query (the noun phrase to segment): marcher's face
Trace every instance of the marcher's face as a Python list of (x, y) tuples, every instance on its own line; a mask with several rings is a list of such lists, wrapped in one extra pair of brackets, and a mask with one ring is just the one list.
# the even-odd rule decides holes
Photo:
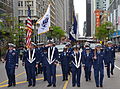
[(108, 47), (112, 47), (112, 44), (108, 44)]
[(12, 50), (13, 48), (14, 47), (9, 47), (9, 50)]
[(67, 48), (65, 48), (64, 50), (66, 53), (67, 49)]
[(90, 50), (86, 50), (86, 52), (90, 52)]
[(39, 49), (41, 46), (38, 46)]
[(73, 51), (78, 52), (78, 49), (76, 48), (73, 49), (75, 50)]
[(101, 47), (98, 47), (96, 48), (98, 52), (99, 51), (101, 50)]

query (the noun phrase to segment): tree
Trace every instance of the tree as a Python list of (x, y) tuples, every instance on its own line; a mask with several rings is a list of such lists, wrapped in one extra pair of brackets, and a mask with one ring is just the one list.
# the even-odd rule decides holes
[(3, 13), (5, 14), (0, 14), (0, 17), (3, 19), (0, 23), (0, 31), (2, 38), (1, 36), (0, 40), (4, 40), (8, 42), (6, 43), (10, 42), (15, 43), (17, 45), (19, 45), (19, 41), (22, 40), (20, 38), (22, 35), (23, 37), (26, 31), (24, 29), (25, 25), (22, 23), (18, 23), (17, 19), (16, 18), (11, 16), (12, 15), (8, 14)]
[[(1, 53), (1, 55), (4, 55), (6, 51), (7, 47), (7, 43), (11, 42), (16, 44), (18, 47), (20, 42), (18, 41), (23, 41), (24, 35), (26, 32), (24, 28), (26, 26), (22, 23), (18, 23), (17, 19), (16, 18), (11, 16), (10, 14), (6, 13), (7, 14), (3, 13), (5, 14), (0, 14), (0, 50), (2, 50)], [(22, 39), (20, 39), (21, 36)]]
[(60, 28), (62, 27), (56, 26), (52, 26), (51, 25), (50, 30), (47, 34), (48, 39), (49, 38), (51, 38), (55, 39), (56, 37), (60, 42), (61, 37), (64, 37), (65, 35), (65, 31)]
[(106, 22), (102, 24), (100, 24), (102, 25), (96, 28), (96, 34), (95, 35), (98, 40), (108, 40), (106, 39), (110, 40), (109, 39), (114, 32), (114, 27), (112, 23), (110, 22)]

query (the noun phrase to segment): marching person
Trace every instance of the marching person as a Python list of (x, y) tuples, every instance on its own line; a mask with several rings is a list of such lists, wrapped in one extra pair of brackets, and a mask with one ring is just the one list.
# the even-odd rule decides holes
[(68, 48), (66, 46), (60, 56), (61, 67), (62, 69), (63, 77), (63, 81), (68, 80), (68, 72), (70, 59), (70, 53), (68, 52)]
[[(43, 72), (44, 80), (45, 82), (47, 80), (47, 76), (46, 67), (46, 60), (44, 58), (45, 56), (44, 55), (46, 51), (44, 50), (45, 46), (44, 48), (44, 43), (38, 43), (39, 47), (38, 45), (38, 49), (39, 57), (38, 57), (40, 61), (40, 66), (42, 67), (42, 71), (40, 67), (39, 71)], [(38, 71), (38, 73), (39, 73), (39, 72)]]
[(36, 68), (36, 75), (41, 74), (42, 74), (42, 68), (43, 70), (42, 66), (41, 59), (41, 54), (42, 54), (44, 50), (43, 51), (44, 47), (44, 43), (37, 43), (38, 58), (39, 62), (38, 64), (38, 68)]
[(86, 47), (85, 50), (85, 52), (82, 52), (82, 63), (85, 71), (85, 75), (86, 81), (91, 80), (91, 69), (93, 62), (93, 53), (92, 53), (90, 48), (88, 47)]
[(58, 58), (58, 49), (55, 47), (54, 46), (53, 42), (54, 41), (50, 40), (48, 42), (47, 48), (46, 46), (44, 54), (42, 58), (44, 58), (42, 60), (44, 61), (44, 65), (46, 66), (47, 75), (47, 79), (48, 83), (47, 87), (51, 87), (53, 84), (53, 87), (56, 87), (56, 66)]
[(10, 43), (8, 44), (9, 48), (6, 55), (5, 59), (6, 63), (5, 68), (7, 73), (8, 81), (8, 87), (9, 87), (13, 86), (11, 85), (16, 86), (15, 75), (15, 69), (19, 68), (18, 67), (18, 53), (15, 48), (16, 46), (14, 44)]
[(96, 86), (97, 87), (103, 87), (104, 71), (104, 62), (106, 67), (105, 53), (102, 51), (101, 50), (102, 45), (101, 44), (97, 44), (96, 47), (95, 52), (94, 50), (93, 64), (94, 71), (94, 75)]
[(23, 65), (25, 65), (26, 72), (28, 80), (28, 87), (32, 86), (35, 87), (36, 83), (36, 78), (35, 71), (36, 67), (38, 67), (39, 60), (36, 59), (38, 59), (37, 55), (38, 57), (38, 53), (36, 49), (35, 48), (36, 44), (32, 42), (31, 41), (31, 46), (30, 47), (26, 52), (24, 55), (23, 60)]
[(72, 65), (71, 63), (72, 71), (72, 85), (74, 88), (77, 83), (77, 87), (80, 87), (80, 83), (81, 73), (81, 54), (78, 47), (76, 46), (74, 46), (73, 49), (73, 53), (71, 55), (71, 59)]
[[(66, 43), (65, 47), (67, 48), (69, 55), (71, 55), (73, 51), (73, 49), (71, 47), (71, 43), (69, 42), (67, 43)], [(68, 74), (70, 75), (71, 71), (71, 62), (69, 62)]]
[(107, 62), (107, 75), (109, 79), (110, 77), (110, 72), (112, 76), (113, 74), (114, 67), (115, 57), (115, 49), (114, 49), (112, 41), (108, 41), (107, 44), (108, 47), (105, 48), (105, 54)]

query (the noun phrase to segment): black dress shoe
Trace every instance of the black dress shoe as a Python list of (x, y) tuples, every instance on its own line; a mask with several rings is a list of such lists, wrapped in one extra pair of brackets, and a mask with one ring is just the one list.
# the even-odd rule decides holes
[(96, 87), (99, 87), (97, 84)]
[(35, 87), (36, 84), (31, 85), (34, 87)]
[(13, 85), (9, 85), (6, 87), (11, 87)]
[(56, 87), (55, 83), (54, 85), (53, 83), (53, 87)]
[(13, 86), (15, 87), (16, 85), (14, 82)]
[(44, 81), (47, 81), (47, 79), (44, 79)]
[(77, 85), (77, 87), (80, 87), (80, 85)]
[(91, 78), (88, 79), (91, 80)]
[(113, 75), (113, 71), (111, 71), (111, 75)]
[(33, 85), (29, 84), (28, 87), (31, 87)]
[(103, 85), (100, 85), (100, 87), (103, 87)]
[(47, 87), (51, 87), (53, 85), (49, 84), (48, 83)]
[(61, 80), (64, 81), (65, 81), (65, 79)]
[(88, 80), (89, 79), (86, 79), (86, 83)]
[(72, 87), (75, 87), (75, 85), (72, 85)]

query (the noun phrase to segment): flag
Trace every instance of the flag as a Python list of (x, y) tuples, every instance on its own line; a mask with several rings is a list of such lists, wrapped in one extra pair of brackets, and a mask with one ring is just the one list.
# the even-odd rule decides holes
[(74, 22), (71, 28), (71, 30), (69, 34), (69, 39), (72, 41), (76, 41), (77, 39), (77, 22), (76, 17), (73, 13), (73, 16)]
[(47, 32), (48, 30), (49, 32), (50, 22), (50, 5), (49, 5), (45, 14), (42, 18), (37, 21), (37, 24), (41, 25), (40, 26), (38, 29), (38, 34), (42, 34)]
[(26, 43), (26, 47), (29, 48), (30, 48), (31, 42), (32, 29), (32, 24), (31, 15), (31, 11), (29, 5), (28, 7), (28, 12), (27, 25), (27, 32)]

